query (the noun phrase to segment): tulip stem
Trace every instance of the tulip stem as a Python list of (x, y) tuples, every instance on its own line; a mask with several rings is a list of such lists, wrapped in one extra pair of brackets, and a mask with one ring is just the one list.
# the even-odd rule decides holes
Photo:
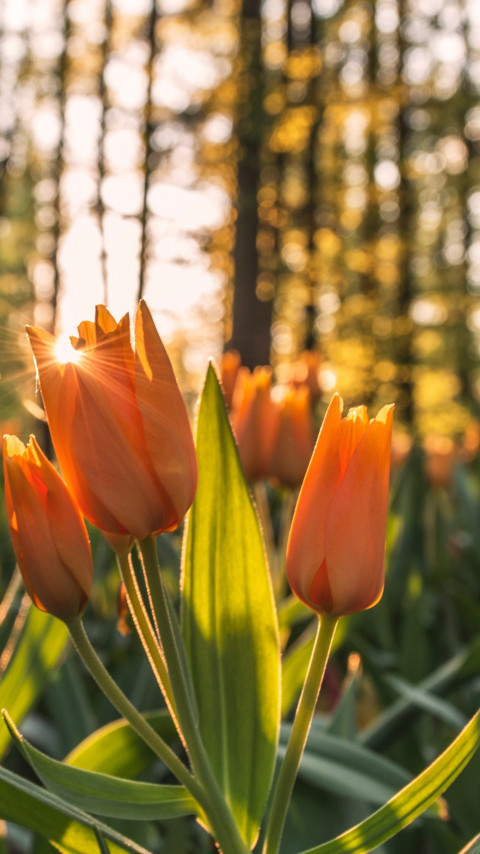
[(67, 624), (74, 645), (88, 671), (115, 708), (130, 724), (135, 731), (196, 798), (198, 794), (192, 791), (193, 777), (187, 768), (165, 741), (160, 737), (126, 696), (111, 676), (99, 658), (87, 636), (81, 619), (79, 618)]
[(206, 816), (223, 854), (245, 854), (249, 851), (241, 839), (229, 809), (221, 796), (221, 804), (213, 790), (208, 788), (199, 778), (193, 776), (167, 743), (161, 738), (121, 690), (98, 657), (86, 634), (81, 618), (78, 618), (67, 625), (73, 642), (85, 666), (114, 707), (130, 724), (132, 728), (163, 762), (192, 795), (200, 806), (200, 817)]
[(209, 805), (205, 809), (209, 825), (223, 854), (247, 854), (250, 850), (243, 841), (230, 809), (221, 791), (213, 771), (200, 734), (198, 722), (198, 712), (193, 685), (178, 618), (165, 586), (158, 563), (155, 540), (150, 536), (138, 542), (149, 593), (154, 611), (155, 621), (161, 636), (161, 642), (168, 668), (175, 704), (184, 742), (196, 777), (202, 786), (203, 791), (208, 795)]
[(169, 676), (163, 653), (144, 605), (133, 567), (130, 553), (117, 554), (117, 562), (122, 579), (125, 585), (127, 599), (131, 615), (149, 661), (163, 694), (173, 720), (176, 721), (175, 705)]
[(296, 776), (306, 742), (329, 655), (338, 619), (324, 614), (319, 621), (315, 642), (306, 678), (297, 708), (284, 758), (275, 785), (266, 832), (263, 850), (263, 854), (278, 854), (284, 823)]

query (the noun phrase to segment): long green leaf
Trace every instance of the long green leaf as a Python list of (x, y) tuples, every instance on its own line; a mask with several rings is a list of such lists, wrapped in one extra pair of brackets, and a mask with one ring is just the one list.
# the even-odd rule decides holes
[(107, 840), (110, 854), (119, 854), (126, 851), (132, 854), (151, 854), (147, 850), (86, 813), (68, 804), (61, 798), (3, 768), (0, 768), (0, 818), (17, 824), (38, 833), (49, 841), (56, 849), (65, 854), (91, 854), (98, 851), (98, 831)]
[(453, 782), (474, 754), (480, 743), (480, 712), (477, 712), (458, 736), (440, 756), (423, 772), (382, 807), (360, 824), (333, 840), (303, 852), (303, 854), (365, 854), (395, 835), (429, 807)]
[[(382, 804), (411, 781), (412, 775), (391, 760), (371, 751), (355, 742), (321, 730), (314, 721), (301, 762), (299, 770), (299, 778), (332, 793), (347, 796), (376, 804)], [(284, 724), (281, 729), (279, 752), (280, 757), (284, 754), (291, 726)]]
[[(64, 761), (73, 766), (92, 771), (101, 771), (116, 776), (121, 776), (131, 779), (138, 777), (152, 762), (153, 756), (150, 749), (131, 727), (127, 721), (123, 718), (103, 726), (85, 739), (70, 752)], [(145, 712), (144, 717), (161, 737), (170, 744), (177, 740), (177, 732), (170, 716), (167, 711)]]
[(458, 854), (480, 854), (480, 834), (471, 839), (467, 844)]
[(184, 635), (198, 703), (201, 733), (215, 774), (234, 815), (241, 834), (249, 846), (255, 841), (273, 775), (279, 719), (279, 657), (278, 636), (272, 591), (259, 524), (247, 489), (216, 374), (210, 366), (203, 392), (197, 423), (197, 452), (199, 464), (199, 480), (196, 498), (190, 513), (184, 553), (182, 618)]
[(83, 770), (50, 758), (27, 742), (14, 725), (8, 714), (4, 710), (3, 715), (8, 728), (18, 747), (39, 778), (50, 791), (78, 807), (98, 815), (109, 817), (120, 817), (134, 820), (161, 819), (196, 814), (196, 803), (182, 785), (160, 785), (129, 780), (102, 773)]
[[(21, 720), (40, 694), (52, 668), (56, 665), (65, 648), (68, 638), (68, 632), (63, 622), (31, 606), (16, 648), (8, 667), (0, 683), (0, 708), (7, 708), (16, 720)], [(7, 728), (0, 726), (0, 756), (2, 756), (9, 743)]]

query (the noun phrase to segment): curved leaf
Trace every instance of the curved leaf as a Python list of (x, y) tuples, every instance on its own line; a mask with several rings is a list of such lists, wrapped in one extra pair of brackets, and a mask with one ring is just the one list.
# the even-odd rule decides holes
[(82, 854), (99, 851), (98, 839), (100, 834), (108, 842), (109, 854), (119, 854), (126, 851), (132, 854), (151, 854), (147, 850), (86, 813), (72, 806), (59, 797), (5, 769), (0, 767), (0, 818), (27, 828), (39, 834), (49, 841), (56, 849), (65, 854)]
[(458, 736), (438, 758), (423, 772), (382, 807), (361, 823), (333, 840), (302, 852), (303, 854), (365, 854), (395, 835), (433, 804), (456, 778), (474, 754), (480, 743), (480, 712), (477, 712)]
[(233, 813), (242, 836), (250, 846), (255, 840), (273, 775), (279, 720), (279, 645), (272, 590), (259, 523), (247, 489), (218, 381), (211, 366), (207, 375), (200, 406), (197, 427), (197, 453), (199, 465), (199, 484), (187, 527), (183, 571), (183, 630), (197, 698), (202, 737), (216, 777)]
[[(299, 778), (333, 793), (358, 799), (376, 804), (382, 804), (411, 781), (412, 775), (392, 761), (363, 747), (357, 743), (320, 730), (314, 721), (299, 769)], [(291, 726), (282, 724), (279, 755), (284, 754)]]
[(137, 820), (169, 818), (186, 815), (196, 814), (195, 801), (183, 786), (175, 785), (162, 785), (128, 780), (97, 772), (83, 770), (50, 758), (28, 743), (14, 725), (8, 714), (4, 710), (3, 715), (7, 726), (18, 747), (39, 778), (50, 791), (78, 807), (102, 816)]
[[(64, 623), (54, 617), (39, 610), (32, 605), (30, 609), (14, 653), (0, 684), (0, 708), (8, 707), (15, 719), (21, 720), (40, 694), (47, 679), (51, 674), (52, 669), (60, 659), (68, 640), (68, 631)], [(8, 731), (0, 726), (0, 756), (2, 756), (9, 743)]]
[[(138, 777), (151, 763), (154, 758), (150, 749), (124, 718), (114, 721), (98, 729), (75, 747), (64, 759), (67, 764), (87, 770), (104, 772), (116, 776), (121, 776), (131, 779)], [(161, 737), (170, 744), (176, 741), (178, 737), (174, 724), (168, 712), (162, 710), (144, 713), (144, 717)]]

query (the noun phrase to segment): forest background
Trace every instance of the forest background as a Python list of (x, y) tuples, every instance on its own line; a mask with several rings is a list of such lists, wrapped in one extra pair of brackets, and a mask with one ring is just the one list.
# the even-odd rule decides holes
[[(367, 764), (358, 776), (342, 757), (314, 754), (296, 790), (282, 851), (290, 853), (339, 832), (369, 814), (399, 788), (397, 773), (416, 775), (453, 739), (480, 701), (480, 476), (479, 472), (480, 338), (480, 5), (476, 0), (161, 0), (0, 0), (0, 421), (2, 430), (26, 438), (33, 431), (48, 448), (47, 432), (23, 325), (33, 322), (62, 335), (93, 316), (94, 304), (106, 302), (117, 319), (145, 296), (193, 409), (210, 357), (236, 347), (246, 366), (270, 363), (280, 384), (303, 349), (320, 354), (318, 417), (335, 390), (349, 406), (365, 403), (373, 416), (382, 404), (396, 402), (394, 460), (387, 544), (387, 584), (382, 602), (372, 610), (345, 620), (332, 663), (320, 722), (354, 751), (361, 746), (397, 764), (392, 792)], [(61, 623), (52, 620), (47, 633), (23, 596), (3, 515), (1, 523), (0, 698), (29, 739), (59, 759), (116, 714), (85, 678), (73, 655), (66, 655)], [(94, 530), (95, 584), (86, 617), (88, 629), (110, 670), (143, 710), (158, 703), (148, 663), (117, 612), (118, 576), (106, 543)], [(437, 811), (381, 847), (387, 854), (453, 854), (479, 842), (478, 755), (441, 801)], [(309, 617), (288, 598), (279, 603), (283, 656), (284, 716), (288, 720), (305, 674), (312, 638)], [(193, 822), (127, 823), (127, 833), (153, 851), (202, 854), (212, 849)], [(0, 851), (42, 853), (54, 849), (37, 835), (20, 830), (24, 815), (0, 827)], [(283, 506), (292, 509), (292, 493), (267, 485), (274, 530), (271, 546), (282, 546)], [(167, 534), (157, 542), (173, 590), (178, 592), (180, 539)], [(2, 724), (0, 750), (5, 771), (26, 772)], [(406, 460), (397, 436), (400, 432), (419, 440)]]
[(32, 410), (32, 371), (20, 362), (24, 322), (31, 320), (59, 332), (73, 333), (79, 320), (91, 317), (95, 302), (107, 302), (116, 316), (132, 308), (140, 295), (146, 296), (188, 390), (197, 390), (209, 356), (218, 356), (225, 345), (237, 347), (248, 366), (270, 362), (279, 372), (305, 348), (316, 348), (322, 356), (321, 382), (327, 398), (335, 388), (351, 403), (397, 402), (397, 421), (421, 433), (460, 434), (478, 408), (480, 327), (480, 105), (480, 8), (473, 0), (379, 0), (375, 3), (332, 0), (252, 0), (203, 3), (168, 0), (153, 6), (148, 0), (2, 0), (0, 19), (0, 275), (2, 419), (17, 411), (19, 402)]

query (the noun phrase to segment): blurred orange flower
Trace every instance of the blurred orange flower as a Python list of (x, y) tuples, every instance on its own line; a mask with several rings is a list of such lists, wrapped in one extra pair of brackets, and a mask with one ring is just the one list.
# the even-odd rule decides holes
[(450, 437), (434, 434), (430, 434), (425, 437), (423, 444), (425, 452), (425, 471), (429, 484), (435, 488), (442, 488), (447, 487), (451, 484), (453, 476), (455, 461), (455, 445), (453, 441)]
[(348, 415), (342, 419), (343, 400), (336, 393), (330, 403), (301, 489), (292, 524), (287, 549), (287, 575), (293, 592), (313, 611), (339, 616), (366, 609), (376, 604), (382, 595), (384, 582), (384, 559), (393, 412), (393, 406), (384, 406), (373, 420), (369, 420), (366, 407), (360, 406), (349, 410)]
[(82, 516), (64, 481), (42, 452), (33, 436), (26, 447), (16, 436), (6, 435), (3, 441), (3, 456), (5, 480), (5, 500), (10, 533), (17, 561), (28, 593), (37, 607), (67, 622), (82, 614), (90, 596), (93, 573), (93, 564), (88, 536)]
[(222, 354), (220, 362), (220, 374), (225, 402), (229, 409), (231, 406), (238, 373), (241, 366), (241, 357), (239, 352), (235, 350), (228, 350)]
[(239, 369), (232, 402), (231, 419), (246, 479), (253, 482), (269, 475), (273, 439), (275, 434), (278, 414), (271, 396), (271, 368), (258, 366), (252, 373), (246, 366)]
[(54, 446), (63, 475), (86, 517), (100, 529), (114, 534), (128, 533), (139, 539), (151, 534), (174, 529), (180, 524), (194, 497), (197, 480), (197, 465), (192, 434), (186, 409), (169, 360), (146, 304), (142, 301), (137, 309), (135, 325), (135, 349), (132, 348), (128, 314), (117, 323), (104, 306), (97, 306), (95, 322), (84, 321), (78, 326), (79, 337), (73, 339), (71, 357), (61, 360), (56, 356), (56, 338), (39, 328), (26, 327), (35, 358), (41, 391)]
[(314, 445), (314, 430), (310, 396), (308, 386), (300, 386), (287, 389), (282, 400), (277, 403), (278, 421), (269, 467), (269, 474), (284, 485), (294, 488), (300, 485), (305, 475)]

